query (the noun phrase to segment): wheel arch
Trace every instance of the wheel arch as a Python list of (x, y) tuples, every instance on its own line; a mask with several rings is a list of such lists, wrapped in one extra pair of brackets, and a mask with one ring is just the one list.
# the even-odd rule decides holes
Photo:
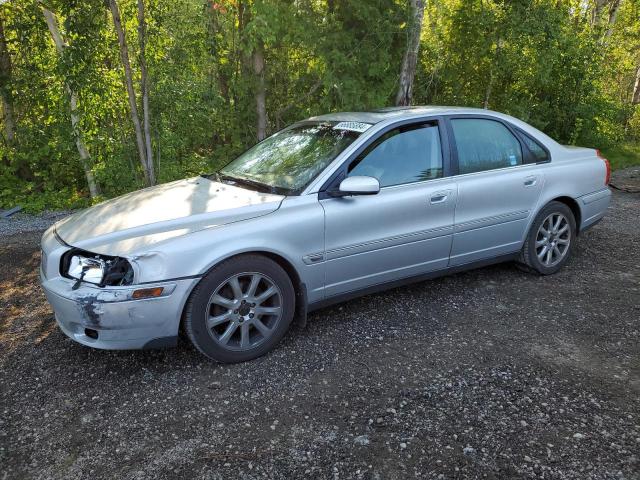
[[(299, 323), (303, 328), (306, 323), (307, 307), (307, 295), (306, 286), (292, 262), (283, 256), (275, 252), (262, 249), (253, 249), (234, 253), (219, 259), (205, 270), (197, 283), (196, 281), (190, 291), (187, 299), (191, 296), (202, 279), (214, 268), (221, 263), (235, 258), (250, 255), (259, 255), (268, 258), (278, 264), (287, 274), (292, 282), (295, 294), (295, 304), (294, 323)], [(182, 323), (188, 300), (183, 304), (181, 319), (180, 323)]]
[(576, 224), (576, 235), (580, 234), (580, 229), (582, 218), (582, 213), (578, 202), (573, 198), (569, 196), (560, 196), (549, 200), (542, 208), (552, 201), (556, 201), (565, 204), (573, 213)]

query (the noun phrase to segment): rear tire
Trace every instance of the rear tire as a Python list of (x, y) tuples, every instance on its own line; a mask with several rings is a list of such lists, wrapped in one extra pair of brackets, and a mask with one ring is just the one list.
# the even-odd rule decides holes
[(283, 268), (272, 260), (260, 255), (248, 254), (226, 260), (212, 269), (200, 282), (191, 294), (186, 306), (183, 323), (186, 334), (195, 347), (206, 356), (214, 360), (225, 363), (233, 363), (251, 360), (263, 355), (275, 347), (284, 336), (293, 318), (295, 307), (295, 292), (291, 280)]
[(573, 213), (569, 207), (563, 203), (556, 201), (552, 201), (541, 210), (534, 220), (528, 233), (522, 249), (519, 261), (526, 270), (543, 275), (553, 274), (560, 270), (567, 262), (571, 255), (576, 237), (576, 223)]

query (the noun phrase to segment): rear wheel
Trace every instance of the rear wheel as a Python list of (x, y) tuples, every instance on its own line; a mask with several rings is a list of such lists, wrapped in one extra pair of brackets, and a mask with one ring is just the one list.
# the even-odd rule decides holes
[(537, 215), (531, 227), (521, 253), (520, 261), (534, 271), (543, 275), (547, 275), (555, 273), (566, 264), (570, 257), (575, 239), (576, 233), (576, 225), (574, 216), (570, 208), (562, 202), (553, 201), (544, 207)]
[(282, 338), (290, 325), (295, 308), (295, 292), (289, 276), (277, 263), (268, 258), (258, 255), (242, 255), (228, 260), (215, 267), (200, 282), (190, 297), (185, 310), (184, 326), (188, 337), (197, 349), (208, 357), (221, 362), (230, 363), (246, 361), (259, 357), (273, 348)]

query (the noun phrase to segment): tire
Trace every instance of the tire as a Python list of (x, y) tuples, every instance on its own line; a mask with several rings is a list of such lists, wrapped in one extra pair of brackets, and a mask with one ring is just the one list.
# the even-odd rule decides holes
[[(560, 270), (568, 261), (571, 255), (576, 238), (576, 224), (574, 215), (570, 208), (562, 202), (553, 201), (548, 204), (538, 213), (531, 226), (522, 249), (519, 261), (529, 271), (543, 275), (553, 274)], [(559, 226), (553, 230), (557, 221)], [(545, 231), (550, 235), (545, 235)]]
[(295, 307), (295, 291), (290, 278), (283, 268), (272, 260), (261, 255), (249, 254), (229, 259), (214, 267), (199, 283), (190, 296), (185, 308), (183, 320), (184, 329), (192, 344), (203, 354), (211, 359), (224, 363), (234, 363), (248, 361), (261, 356), (273, 349), (285, 335), (293, 318)]

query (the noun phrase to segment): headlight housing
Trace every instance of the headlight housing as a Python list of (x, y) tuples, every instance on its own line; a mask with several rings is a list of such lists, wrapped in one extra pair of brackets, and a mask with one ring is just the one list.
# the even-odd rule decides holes
[(67, 273), (69, 277), (95, 284), (101, 284), (103, 280), (106, 269), (106, 261), (98, 257), (91, 258), (78, 255), (72, 255), (70, 259)]
[(96, 254), (76, 249), (73, 249), (63, 255), (61, 262), (61, 272), (63, 276), (77, 280), (75, 288), (79, 286), (80, 282), (88, 282), (102, 287), (107, 286), (120, 286), (133, 284), (134, 270), (126, 258)]

